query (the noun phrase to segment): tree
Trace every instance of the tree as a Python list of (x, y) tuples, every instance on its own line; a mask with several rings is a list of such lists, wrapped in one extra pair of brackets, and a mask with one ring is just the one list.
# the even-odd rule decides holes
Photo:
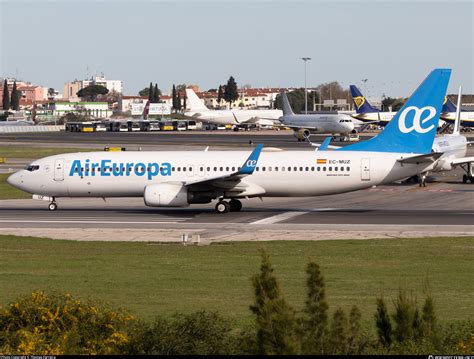
[[(305, 101), (304, 88), (301, 88), (287, 93), (288, 99), (294, 113), (300, 113), (304, 111), (305, 105)], [(313, 109), (313, 102), (318, 102), (317, 95), (313, 90), (308, 96), (307, 100), (307, 105), (308, 109)], [(277, 109), (282, 109), (282, 101), (281, 96), (282, 95), (278, 94), (275, 99), (274, 107)]]
[(320, 266), (313, 262), (308, 263), (306, 271), (307, 275), (307, 294), (306, 305), (304, 311), (304, 317), (302, 321), (302, 352), (305, 354), (325, 354), (325, 343), (327, 339), (327, 314), (328, 306), (325, 300), (325, 286), (324, 279), (320, 271)]
[(434, 307), (434, 302), (432, 297), (428, 296), (425, 300), (422, 310), (422, 317), (423, 333), (425, 337), (432, 337), (436, 334), (437, 324), (437, 320)]
[(236, 84), (235, 80), (231, 75), (225, 87), (224, 96), (225, 101), (231, 104), (232, 106), (232, 102), (236, 101), (239, 97), (237, 84)]
[(172, 106), (173, 110), (177, 111), (178, 109), (177, 97), (177, 93), (175, 85), (173, 83), (172, 94)]
[(413, 338), (413, 326), (415, 314), (415, 306), (412, 300), (407, 296), (406, 292), (400, 289), (397, 298), (394, 303), (395, 307), (395, 313), (392, 315), (396, 325), (394, 330), (394, 334), (395, 338), (398, 342), (403, 342), (409, 340)]
[(157, 86), (157, 84), (155, 84), (153, 94), (153, 102), (155, 103), (159, 103), (160, 99), (161, 92), (160, 91)]
[(179, 91), (177, 94), (177, 110), (180, 111), (182, 106), (181, 103), (181, 96)]
[(375, 316), (376, 325), (378, 337), (379, 342), (385, 347), (389, 347), (392, 342), (392, 327), (389, 315), (383, 297), (379, 297), (381, 298), (377, 298), (377, 310)]
[(347, 354), (348, 327), (347, 318), (343, 310), (339, 308), (335, 313), (334, 313), (330, 331), (330, 354)]
[(54, 88), (48, 88), (48, 89), (47, 93), (49, 98), (54, 97), (55, 93), (55, 92)]
[(109, 92), (107, 88), (103, 86), (99, 85), (91, 85), (89, 86), (84, 88), (80, 90), (76, 93), (78, 97), (91, 101), (95, 101), (99, 95), (105, 95)]
[(3, 109), (4, 111), (8, 111), (10, 108), (10, 94), (9, 94), (7, 81), (5, 78), (3, 89), (3, 96), (2, 100)]
[(360, 322), (361, 318), (361, 313), (357, 306), (353, 305), (350, 312), (349, 317), (349, 325), (348, 348), (348, 354), (360, 354), (361, 344), (361, 326)]
[(183, 101), (183, 105), (182, 107), (185, 112), (187, 108), (187, 96), (185, 91), (184, 94)]
[(283, 297), (277, 280), (273, 273), (273, 269), (268, 254), (262, 250), (261, 253), (262, 260), (259, 274), (255, 275), (252, 279), (255, 296), (255, 304), (250, 307), (251, 311), (255, 315), (257, 332), (256, 333), (256, 345), (258, 349), (258, 354), (263, 355), (274, 355), (297, 354), (299, 350), (298, 340), (296, 332), (296, 324), (294, 310), (287, 303)]
[(220, 85), (218, 90), (218, 94), (217, 101), (219, 104), (219, 106), (222, 100), (224, 95), (223, 93), (223, 90), (222, 85)]
[(21, 96), (20, 92), (17, 89), (16, 80), (13, 85), (13, 88), (11, 94), (11, 98), (10, 105), (13, 110), (18, 111), (19, 109), (20, 96)]
[(144, 97), (148, 97), (150, 93), (150, 89), (151, 88), (147, 87), (143, 89), (138, 92), (138, 95)]
[(153, 102), (154, 94), (152, 82), (150, 82), (149, 88), (148, 99), (151, 104)]

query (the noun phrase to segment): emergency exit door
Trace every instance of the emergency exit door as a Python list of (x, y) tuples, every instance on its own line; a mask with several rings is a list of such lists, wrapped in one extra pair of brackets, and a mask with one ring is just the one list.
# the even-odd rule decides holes
[(364, 181), (370, 181), (370, 159), (368, 158), (362, 158), (361, 163), (361, 180)]
[(54, 180), (57, 181), (63, 181), (64, 179), (64, 159), (58, 159), (55, 161), (54, 172)]

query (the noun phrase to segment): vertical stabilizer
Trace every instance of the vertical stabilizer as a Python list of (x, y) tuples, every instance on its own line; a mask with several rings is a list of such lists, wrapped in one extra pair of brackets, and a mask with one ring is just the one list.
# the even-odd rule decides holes
[(438, 125), (439, 119), (451, 72), (451, 69), (434, 69), (426, 78), (380, 134), (366, 141), (347, 146), (341, 149), (343, 151), (371, 151), (380, 152), (413, 153), (424, 154), (431, 153), (433, 143)]
[(362, 94), (358, 88), (354, 85), (350, 85), (350, 89), (353, 100), (354, 106), (355, 104), (356, 113), (376, 113), (381, 111), (374, 107), (373, 107)]
[(282, 108), (283, 114), (284, 116), (289, 115), (294, 115), (294, 113), (289, 102), (286, 92), (282, 91), (281, 90)]
[(192, 89), (186, 89), (186, 94), (187, 100), (186, 104), (189, 109), (189, 111), (203, 111), (203, 110), (207, 111), (209, 110), (204, 104), (201, 100)]
[(455, 119), (453, 133), (455, 135), (459, 135), (460, 133), (460, 124), (461, 118), (460, 120), (461, 104), (462, 92), (462, 88), (460, 85), (459, 89), (458, 96)]

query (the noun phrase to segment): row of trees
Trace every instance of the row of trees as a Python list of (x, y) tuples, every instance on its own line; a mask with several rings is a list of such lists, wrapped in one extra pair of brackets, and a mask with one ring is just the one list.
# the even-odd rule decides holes
[(102, 303), (84, 302), (69, 295), (48, 295), (42, 292), (33, 292), (30, 296), (21, 298), (0, 310), (0, 354), (5, 355), (111, 354), (146, 355), (198, 355), (255, 354), (259, 355), (280, 354), (414, 354), (447, 353), (471, 354), (474, 350), (473, 321), (459, 325), (442, 326), (436, 319), (433, 299), (428, 295), (421, 310), (416, 306), (416, 301), (401, 290), (394, 303), (394, 311), (390, 314), (383, 298), (377, 298), (377, 309), (374, 318), (377, 335), (374, 339), (368, 330), (361, 325), (361, 312), (355, 305), (347, 312), (338, 307), (330, 317), (325, 290), (325, 281), (318, 264), (310, 260), (306, 268), (306, 298), (303, 310), (299, 312), (295, 311), (286, 300), (267, 253), (262, 250), (260, 272), (253, 277), (254, 301), (250, 308), (255, 320), (254, 325), (238, 331), (229, 320), (214, 312), (201, 311), (189, 314), (176, 314), (170, 317), (159, 317), (150, 323), (138, 320), (124, 310), (115, 310)]
[(3, 94), (2, 99), (3, 109), (4, 111), (8, 111), (10, 109), (17, 111), (20, 109), (20, 104), (21, 92), (17, 90), (16, 80), (15, 82), (14, 82), (12, 90), (10, 95), (8, 88), (7, 81), (5, 78), (3, 89)]

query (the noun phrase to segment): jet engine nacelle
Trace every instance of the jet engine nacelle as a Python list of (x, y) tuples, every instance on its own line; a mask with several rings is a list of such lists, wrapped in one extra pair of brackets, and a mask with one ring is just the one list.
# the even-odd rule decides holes
[(439, 159), (434, 168), (438, 171), (449, 171), (453, 169), (453, 167), (450, 160), (448, 159), (441, 159), (440, 161)]
[(296, 131), (294, 131), (294, 138), (295, 136), (298, 140), (299, 141), (305, 141), (308, 136), (310, 135), (310, 131), (307, 129), (300, 129)]
[(178, 184), (174, 184), (165, 183), (161, 184), (153, 184), (145, 186), (144, 197), (144, 201), (147, 206), (156, 207), (185, 207), (189, 206), (188, 197), (188, 190), (185, 186)]

